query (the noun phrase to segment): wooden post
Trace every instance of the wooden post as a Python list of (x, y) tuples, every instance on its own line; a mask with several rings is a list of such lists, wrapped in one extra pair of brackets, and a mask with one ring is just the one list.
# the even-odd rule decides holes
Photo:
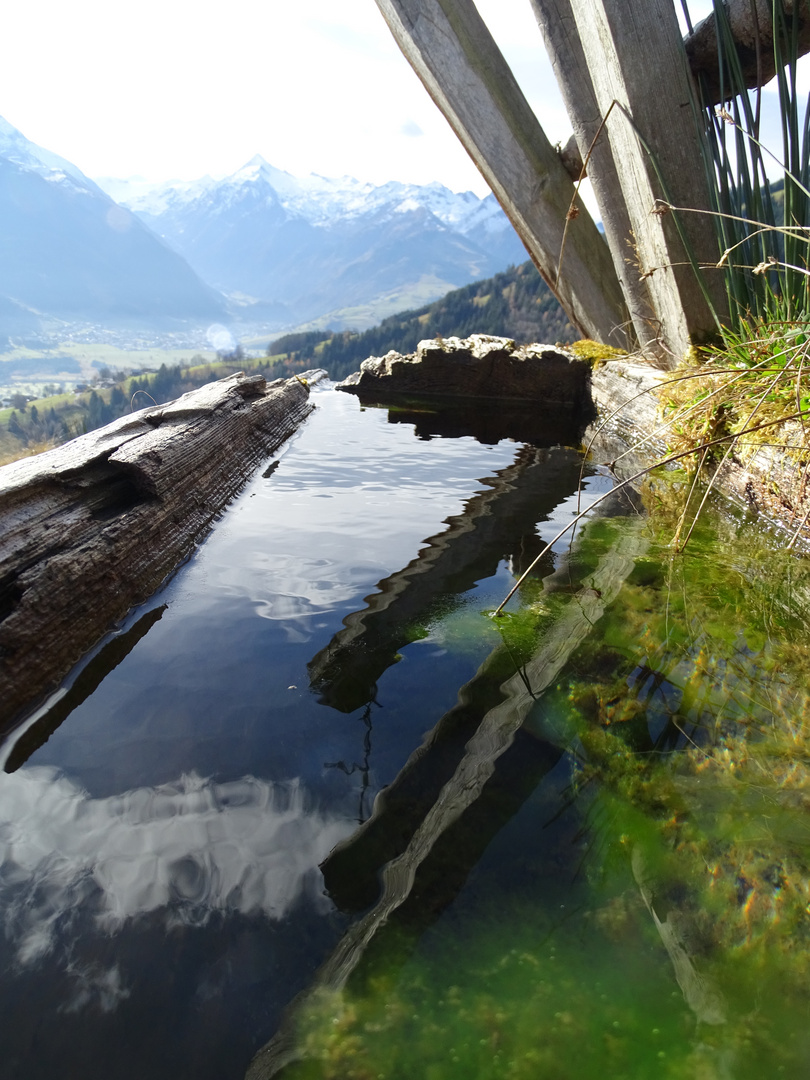
[[(567, 4), (531, 1), (574, 127), (574, 139), (577, 146), (576, 156), (569, 142), (565, 149), (570, 159), (578, 159), (581, 167), (589, 152), (601, 119), (595, 92), (575, 24)], [(660, 341), (660, 329), (649, 293), (648, 282), (634, 272), (628, 240), (632, 235), (632, 225), (626, 205), (621, 199), (611, 205), (609, 214), (603, 213), (603, 226), (614, 261), (614, 266), (639, 343), (643, 351), (664, 366), (668, 366), (668, 354)], [(617, 165), (605, 142), (596, 145), (586, 168), (596, 190), (617, 191), (620, 187)], [(569, 81), (575, 82), (576, 110), (569, 99)]]
[(555, 281), (568, 210), (575, 188), (558, 155), (546, 137), (499, 50), (471, 0), (375, 0), (401, 49), (486, 179), (527, 248), (537, 268), (555, 292), (571, 322), (588, 337), (626, 347), (632, 343), (632, 331), (627, 334), (627, 311), (609, 250), (583, 206), (568, 226), (562, 279)]
[[(726, 312), (721, 272), (709, 269), (703, 274), (713, 304), (706, 302), (671, 214), (662, 217), (652, 212), (658, 197), (688, 208), (707, 210), (710, 205), (701, 149), (701, 134), (686, 60), (672, 0), (532, 0), (583, 155), (587, 154), (606, 116), (608, 121), (597, 140), (588, 167), (617, 269), (625, 266), (623, 281), (639, 337), (649, 346), (655, 340), (663, 366), (674, 366), (692, 342), (703, 340), (717, 332), (711, 305), (720, 317)], [(713, 267), (719, 256), (711, 222), (701, 215), (685, 214), (679, 219), (698, 262)], [(654, 158), (664, 184), (655, 171)]]

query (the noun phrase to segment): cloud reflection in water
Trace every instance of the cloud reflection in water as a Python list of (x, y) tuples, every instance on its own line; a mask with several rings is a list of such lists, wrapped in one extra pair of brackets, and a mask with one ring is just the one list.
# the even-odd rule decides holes
[(317, 909), (328, 910), (317, 865), (353, 825), (310, 808), (301, 782), (271, 783), (249, 776), (222, 784), (186, 774), (176, 782), (96, 800), (53, 768), (35, 767), (0, 776), (0, 905), (6, 937), (12, 941), (18, 963), (28, 966), (52, 950), (57, 932), (84, 906), (91, 907), (100, 930), (111, 934), (127, 920), (160, 912), (167, 925), (204, 925), (214, 913), (261, 914), (278, 921), (303, 897)]

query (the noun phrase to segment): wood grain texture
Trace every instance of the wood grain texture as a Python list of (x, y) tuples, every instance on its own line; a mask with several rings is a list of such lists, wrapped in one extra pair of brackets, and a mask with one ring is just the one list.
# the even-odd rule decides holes
[(648, 283), (633, 269), (627, 240), (632, 234), (631, 218), (623, 201), (610, 202), (612, 194), (621, 189), (618, 168), (607, 138), (594, 143), (602, 118), (594, 87), (568, 0), (530, 0), (574, 129), (573, 138), (577, 144), (578, 156), (583, 165), (590, 152), (587, 172), (602, 212), (602, 223), (635, 334), (642, 349), (665, 364), (669, 361), (665, 350), (660, 348), (658, 327)]
[[(731, 31), (735, 41), (742, 72), (749, 89), (765, 85), (777, 73), (773, 44), (773, 0), (726, 0), (725, 6)], [(694, 27), (693, 31), (685, 38), (685, 48), (693, 75), (700, 81), (708, 103), (717, 104), (728, 97), (727, 88), (721, 88), (718, 66), (718, 39), (715, 13), (712, 13)], [(797, 35), (798, 54), (802, 56), (810, 52), (810, 3), (806, 0), (799, 0)], [(791, 0), (785, 0), (784, 5), (787, 14), (793, 13), (795, 5)]]
[[(710, 207), (709, 195), (702, 165), (700, 124), (677, 20), (671, 0), (532, 0), (583, 155), (587, 154), (606, 116), (605, 130), (599, 135), (588, 168), (616, 263), (627, 266), (623, 282), (639, 335), (649, 349), (656, 340), (658, 357), (663, 366), (673, 366), (693, 341), (699, 341), (716, 332), (715, 320), (696, 279), (673, 217), (651, 213), (660, 197), (676, 205), (704, 211)], [(713, 265), (719, 258), (712, 228), (700, 214), (682, 214), (680, 221), (698, 262)], [(725, 313), (721, 274), (709, 271), (705, 276), (716, 312)]]
[(262, 377), (233, 376), (185, 395), (170, 405), (142, 410), (53, 450), (0, 468), (0, 731), (9, 729), (43, 694), (57, 686), (75, 662), (136, 604), (144, 601), (179, 564), (264, 457), (288, 437), (311, 410), (307, 385), (296, 379), (266, 384)]
[(627, 312), (608, 248), (584, 206), (568, 227), (563, 278), (555, 282), (567, 215), (574, 192), (573, 183), (555, 149), (548, 140), (491, 35), (471, 0), (376, 0), (398, 44), (494, 192), (545, 280), (553, 289), (572, 323), (586, 336), (627, 348)]

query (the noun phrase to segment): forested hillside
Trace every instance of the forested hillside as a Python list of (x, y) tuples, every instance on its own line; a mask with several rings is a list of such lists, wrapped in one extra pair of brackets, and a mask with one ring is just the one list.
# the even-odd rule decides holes
[(507, 336), (521, 343), (536, 342), (550, 343), (574, 341), (579, 336), (571, 326), (557, 301), (530, 261), (492, 277), (451, 292), (444, 297), (424, 307), (390, 316), (377, 326), (363, 332), (308, 332), (283, 336), (268, 345), (268, 355), (279, 358), (275, 369), (280, 374), (290, 374), (316, 366), (325, 368), (333, 379), (341, 379), (357, 369), (366, 357), (383, 355), (392, 349), (404, 353), (413, 352), (420, 340), (433, 337), (466, 336), (477, 333)]
[(462, 336), (478, 333), (508, 336), (520, 342), (571, 342), (578, 337), (557, 302), (530, 261), (490, 278), (451, 292), (442, 299), (417, 310), (403, 312), (362, 333), (352, 332), (313, 331), (286, 335), (270, 344), (265, 357), (247, 358), (240, 347), (216, 363), (203, 362), (201, 357), (192, 357), (188, 362), (170, 366), (163, 364), (158, 371), (131, 373), (115, 382), (110, 371), (104, 370), (92, 385), (78, 388), (78, 393), (60, 393), (35, 401), (17, 394), (11, 409), (0, 410), (0, 463), (52, 446), (110, 422), (123, 414), (149, 405), (165, 403), (196, 387), (240, 370), (263, 375), (270, 379), (292, 375), (313, 367), (325, 368), (333, 379), (340, 379), (357, 369), (369, 355), (384, 355), (387, 351), (412, 352), (424, 338)]

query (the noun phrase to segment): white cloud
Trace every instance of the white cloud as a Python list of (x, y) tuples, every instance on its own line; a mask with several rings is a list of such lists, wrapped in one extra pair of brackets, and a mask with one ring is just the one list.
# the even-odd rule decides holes
[[(256, 153), (293, 174), (355, 175), (364, 180), (441, 181), (458, 190), (487, 191), (479, 174), (400, 52), (373, 0), (310, 0), (295, 4), (235, 0), (226, 7), (213, 0), (142, 0), (137, 6), (110, 4), (105, 0), (28, 0), (4, 11), (4, 62), (0, 70), (0, 112), (30, 139), (59, 152), (92, 176), (144, 175), (152, 180), (232, 173)], [(486, 0), (480, 4), (535, 108), (542, 111), (552, 140), (567, 135), (568, 124), (553, 98), (556, 93), (529, 5), (506, 5)]]

